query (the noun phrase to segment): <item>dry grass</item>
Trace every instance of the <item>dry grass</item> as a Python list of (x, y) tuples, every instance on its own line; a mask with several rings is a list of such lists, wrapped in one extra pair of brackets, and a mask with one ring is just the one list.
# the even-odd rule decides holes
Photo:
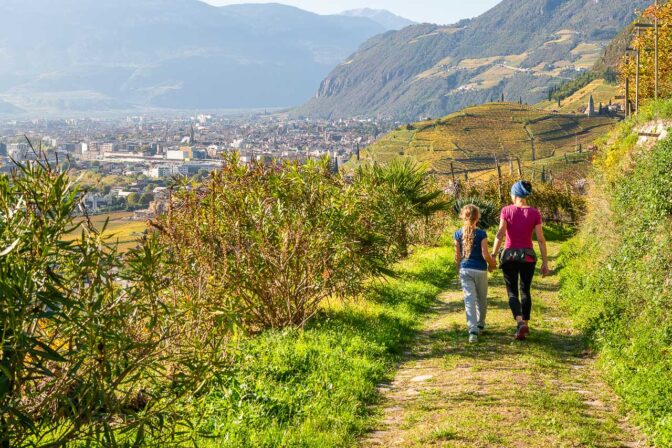
[[(121, 251), (125, 251), (136, 246), (138, 241), (147, 227), (145, 222), (141, 221), (132, 221), (133, 212), (115, 212), (110, 214), (96, 215), (91, 217), (92, 223), (98, 230), (102, 230), (107, 220), (110, 219), (105, 229), (104, 236), (108, 237), (114, 242), (118, 244)], [(72, 240), (79, 237), (80, 232), (79, 228), (70, 233), (68, 239)]]
[(618, 86), (609, 84), (602, 80), (595, 80), (572, 95), (562, 101), (560, 109), (557, 108), (557, 102), (553, 101), (544, 101), (536, 106), (549, 111), (558, 109), (559, 112), (566, 113), (575, 113), (580, 110), (582, 111), (587, 107), (590, 95), (593, 95), (596, 107), (602, 102), (605, 106), (611, 101), (615, 101), (615, 97), (618, 93)]

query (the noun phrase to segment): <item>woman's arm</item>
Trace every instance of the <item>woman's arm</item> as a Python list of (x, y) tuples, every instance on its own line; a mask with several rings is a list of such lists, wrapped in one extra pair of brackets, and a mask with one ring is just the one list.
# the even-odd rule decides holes
[(487, 238), (484, 238), (481, 243), (481, 247), (482, 255), (488, 264), (489, 270), (491, 272), (493, 272), (497, 265), (497, 263), (495, 259), (489, 252), (489, 246)]
[(461, 245), (459, 241), (455, 240), (454, 242), (455, 262), (458, 270), (460, 269), (461, 259)]
[(499, 229), (496, 235), (492, 255), (495, 258), (499, 252), (502, 245), (506, 237), (506, 233), (508, 226), (507, 221), (501, 218)]
[(538, 224), (535, 228), (535, 231), (538, 243), (542, 258), (542, 262), (541, 271), (543, 276), (547, 276), (549, 273), (547, 247), (542, 224)]

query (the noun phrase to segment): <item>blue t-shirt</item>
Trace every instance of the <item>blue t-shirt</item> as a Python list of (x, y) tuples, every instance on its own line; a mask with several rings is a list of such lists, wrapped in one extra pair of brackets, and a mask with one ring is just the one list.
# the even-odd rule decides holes
[[(483, 271), (487, 271), (488, 268), (487, 263), (482, 253), (481, 246), (483, 240), (487, 238), (487, 233), (483, 230), (479, 229), (475, 229), (473, 245), (470, 257), (466, 259), (462, 258), (460, 267), (464, 269), (471, 269)], [(462, 248), (463, 229), (457, 230), (454, 235), (454, 239), (460, 243), (460, 247)]]

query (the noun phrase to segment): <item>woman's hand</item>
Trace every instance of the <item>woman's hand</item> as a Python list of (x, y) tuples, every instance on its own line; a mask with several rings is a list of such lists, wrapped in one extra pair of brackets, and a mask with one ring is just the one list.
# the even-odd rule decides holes
[(547, 262), (543, 262), (541, 268), (541, 272), (543, 277), (549, 276), (550, 270)]

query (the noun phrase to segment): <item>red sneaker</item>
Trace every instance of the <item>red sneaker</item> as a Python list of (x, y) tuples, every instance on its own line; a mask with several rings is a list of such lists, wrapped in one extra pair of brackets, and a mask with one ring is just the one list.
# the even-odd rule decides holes
[(516, 341), (517, 340), (525, 340), (527, 336), (529, 333), (529, 329), (528, 325), (524, 323), (519, 323), (518, 326), (515, 336)]

